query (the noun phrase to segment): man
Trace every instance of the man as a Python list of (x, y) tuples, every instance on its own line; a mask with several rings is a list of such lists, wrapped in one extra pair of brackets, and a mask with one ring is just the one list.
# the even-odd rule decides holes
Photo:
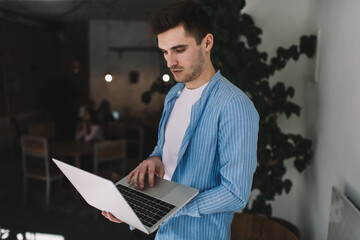
[[(198, 189), (200, 193), (159, 228), (155, 239), (230, 239), (230, 228), (235, 210), (239, 210), (246, 206), (251, 188), (253, 175), (257, 164), (256, 157), (258, 126), (259, 117), (252, 103), (244, 93), (221, 75), (220, 71), (216, 72), (211, 61), (210, 55), (214, 42), (210, 27), (210, 19), (206, 13), (197, 3), (187, 2), (175, 2), (151, 17), (151, 30), (157, 36), (158, 44), (177, 83), (169, 92), (165, 100), (163, 113), (159, 127), (158, 141), (153, 153), (128, 175), (128, 182), (133, 179), (135, 186), (142, 188), (146, 176), (151, 187), (154, 183), (154, 174)], [(105, 211), (103, 215), (113, 222), (121, 222)]]

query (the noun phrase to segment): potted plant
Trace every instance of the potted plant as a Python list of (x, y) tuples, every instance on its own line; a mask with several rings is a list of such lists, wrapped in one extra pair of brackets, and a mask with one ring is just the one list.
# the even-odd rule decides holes
[[(288, 118), (294, 114), (300, 116), (301, 107), (289, 100), (296, 94), (294, 88), (286, 86), (284, 82), (278, 82), (272, 86), (268, 79), (286, 66), (287, 62), (291, 60), (297, 61), (302, 54), (312, 58), (315, 50), (316, 36), (301, 36), (299, 44), (288, 47), (278, 47), (276, 56), (269, 58), (268, 53), (259, 51), (258, 47), (261, 43), (261, 36), (262, 30), (256, 26), (250, 15), (241, 13), (241, 9), (245, 6), (245, 0), (226, 0), (222, 1), (210, 0), (202, 0), (201, 2), (209, 14), (213, 22), (213, 31), (216, 41), (212, 53), (214, 67), (221, 70), (221, 74), (241, 89), (251, 98), (260, 116), (260, 120), (257, 157), (258, 157), (258, 165), (254, 176), (252, 190), (258, 190), (259, 193), (252, 203), (245, 208), (243, 212), (254, 214), (272, 216), (272, 208), (270, 202), (274, 200), (275, 196), (290, 192), (292, 185), (291, 179), (284, 179), (286, 169), (284, 165), (285, 161), (293, 161), (297, 171), (302, 172), (310, 162), (312, 141), (298, 134), (283, 133), (278, 123), (278, 117), (284, 113)], [(173, 84), (165, 83), (158, 78), (152, 85), (149, 91), (143, 92), (142, 99), (145, 104), (151, 100), (151, 96), (154, 92), (165, 93), (171, 88)]]

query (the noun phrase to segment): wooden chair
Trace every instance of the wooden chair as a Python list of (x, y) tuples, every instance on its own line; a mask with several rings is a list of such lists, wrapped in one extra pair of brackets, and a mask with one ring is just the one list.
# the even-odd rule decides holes
[(137, 151), (137, 155), (135, 155), (135, 158), (130, 158), (128, 155), (128, 161), (130, 165), (131, 163), (131, 169), (132, 169), (138, 165), (143, 159), (143, 155), (144, 135), (144, 128), (139, 124), (127, 124), (126, 127), (126, 132), (125, 137), (129, 146), (131, 146), (131, 145), (135, 147)]
[(121, 122), (115, 121), (109, 121), (106, 123), (105, 136), (108, 139), (124, 139), (125, 137), (125, 124)]
[(24, 202), (26, 202), (27, 190), (27, 179), (35, 179), (47, 182), (46, 183), (46, 209), (48, 209), (50, 204), (50, 199), (51, 185), (52, 181), (61, 180), (63, 176), (56, 168), (51, 168), (50, 163), (49, 155), (49, 151), (47, 139), (39, 137), (27, 136), (21, 136), (21, 144), (22, 156), (24, 179)]
[[(94, 173), (112, 181), (116, 182), (126, 175), (126, 142), (125, 138), (120, 140), (112, 140), (101, 142), (96, 143), (94, 146)], [(105, 165), (105, 163), (113, 163), (117, 164), (120, 163), (120, 169), (121, 175), (115, 170), (119, 169), (119, 166), (114, 166), (108, 165), (107, 168), (101, 167), (98, 165)], [(97, 221), (99, 218), (100, 212), (94, 208), (94, 217)], [(102, 170), (100, 171), (100, 167)]]
[(45, 138), (49, 140), (54, 140), (55, 138), (55, 124), (52, 122), (30, 122), (28, 125), (28, 135), (30, 136), (41, 137)]
[[(105, 135), (107, 139), (115, 140), (118, 139), (126, 139), (127, 151), (126, 159), (127, 163), (126, 165), (128, 169), (126, 170), (132, 170), (139, 164), (140, 164), (143, 159), (144, 134), (144, 129), (140, 124), (127, 122), (108, 122), (105, 132), (107, 134)], [(135, 149), (137, 153), (134, 158), (132, 153)]]
[(257, 216), (239, 213), (235, 213), (233, 221), (231, 227), (231, 240), (298, 240), (294, 233), (293, 233), (288, 229), (280, 224), (271, 220), (265, 216)]
[(105, 163), (113, 162), (118, 163), (121, 161), (121, 169), (120, 171), (122, 176), (125, 176), (126, 172), (126, 140), (124, 139), (122, 140), (118, 140), (101, 142), (94, 144), (94, 173), (101, 175), (111, 180), (115, 181), (120, 180), (120, 176), (112, 169), (105, 170), (101, 172), (99, 170), (99, 165)]

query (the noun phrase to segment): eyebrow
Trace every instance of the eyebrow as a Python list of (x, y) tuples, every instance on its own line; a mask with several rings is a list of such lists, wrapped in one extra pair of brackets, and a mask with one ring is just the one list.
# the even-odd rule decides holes
[[(184, 45), (178, 45), (171, 47), (171, 50), (175, 50), (174, 49), (187, 47), (189, 45), (182, 44)], [(163, 51), (167, 51), (164, 49), (159, 48), (159, 50)]]

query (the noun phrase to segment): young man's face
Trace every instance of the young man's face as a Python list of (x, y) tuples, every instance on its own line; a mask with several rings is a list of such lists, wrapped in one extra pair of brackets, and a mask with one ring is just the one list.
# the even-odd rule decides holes
[(186, 83), (190, 82), (198, 78), (203, 71), (205, 66), (205, 57), (204, 52), (201, 45), (197, 45), (194, 37), (186, 33), (186, 32), (182, 24), (178, 26), (158, 35), (158, 48), (162, 51), (166, 61), (167, 61), (167, 67), (169, 67), (174, 76), (174, 77), (177, 82)]

